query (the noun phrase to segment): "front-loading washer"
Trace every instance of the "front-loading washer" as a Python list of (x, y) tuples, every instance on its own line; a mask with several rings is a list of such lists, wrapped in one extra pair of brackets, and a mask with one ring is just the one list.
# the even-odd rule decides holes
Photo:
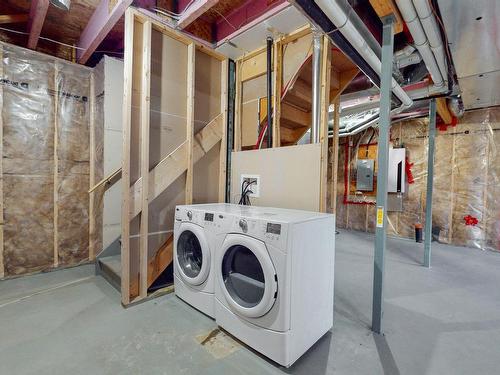
[(320, 213), (281, 209), (252, 207), (241, 213), (233, 215), (224, 232), (224, 240), (216, 250), (215, 269), (215, 316), (217, 324), (249, 346), (281, 365), (289, 367), (320, 338), (332, 328), (333, 319), (335, 235), (334, 216)]

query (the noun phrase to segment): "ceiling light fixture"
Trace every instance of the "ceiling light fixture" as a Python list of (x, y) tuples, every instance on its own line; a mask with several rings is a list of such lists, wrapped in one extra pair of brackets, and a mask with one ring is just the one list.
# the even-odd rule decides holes
[(56, 7), (63, 10), (68, 11), (70, 7), (71, 0), (50, 0), (50, 3)]

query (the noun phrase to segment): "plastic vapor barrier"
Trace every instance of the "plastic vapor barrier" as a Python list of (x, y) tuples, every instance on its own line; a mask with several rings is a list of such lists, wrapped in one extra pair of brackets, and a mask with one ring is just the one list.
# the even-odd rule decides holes
[[(456, 245), (496, 251), (500, 251), (500, 165), (497, 147), (500, 143), (500, 107), (468, 111), (455, 127), (449, 127), (443, 131), (438, 130), (436, 136), (432, 231), (434, 240)], [(403, 212), (388, 212), (388, 234), (408, 238), (415, 238), (415, 223), (425, 224), (427, 170), (428, 119), (413, 119), (394, 124), (391, 128), (391, 140), (394, 147), (405, 147), (408, 164), (413, 179), (413, 183), (406, 182), (406, 191), (403, 196)], [(376, 158), (377, 137), (370, 129), (360, 134), (340, 141), (337, 195), (337, 222), (339, 227), (373, 232), (375, 225), (375, 206), (369, 202), (375, 202), (375, 194), (357, 191), (353, 195), (353, 186), (356, 173), (356, 157), (365, 153), (364, 146), (368, 150), (370, 158)], [(349, 185), (347, 199), (344, 195), (345, 190), (346, 157), (348, 157), (347, 172)], [(371, 136), (370, 146), (365, 146), (368, 142)]]
[(90, 118), (89, 95), (91, 69), (73, 64), (21, 48), (1, 43), (1, 81), (3, 142), (4, 222), (4, 264), (6, 276), (41, 271), (60, 265), (73, 265), (88, 259), (89, 122)]

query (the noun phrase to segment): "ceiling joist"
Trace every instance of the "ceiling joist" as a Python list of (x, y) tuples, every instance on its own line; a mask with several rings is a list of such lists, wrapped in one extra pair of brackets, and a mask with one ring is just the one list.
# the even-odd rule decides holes
[(32, 0), (30, 10), (28, 24), (28, 31), (29, 35), (28, 42), (28, 48), (32, 49), (36, 49), (42, 28), (45, 20), (49, 5), (49, 0)]
[(29, 19), (29, 14), (10, 14), (6, 15), (0, 15), (0, 24), (5, 24), (22, 23), (27, 22)]
[(396, 5), (393, 0), (370, 0), (370, 3), (377, 14), (381, 19), (392, 14), (396, 17), (396, 22), (394, 25), (394, 29), (395, 35), (403, 31), (403, 21), (398, 9)]
[(77, 59), (80, 64), (85, 64), (100, 44), (119, 20), (124, 14), (126, 10), (131, 4), (133, 0), (102, 0), (95, 10), (87, 25), (81, 35), (78, 45)]
[(219, 3), (219, 0), (196, 0), (189, 8), (185, 10), (185, 11), (180, 18), (178, 22), (178, 27), (182, 29), (185, 28), (214, 6)]

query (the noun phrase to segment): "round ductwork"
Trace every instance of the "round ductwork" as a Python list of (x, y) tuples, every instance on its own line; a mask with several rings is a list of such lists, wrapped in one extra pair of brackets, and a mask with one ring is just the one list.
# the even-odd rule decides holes
[(50, 3), (56, 7), (63, 10), (68, 11), (70, 7), (71, 0), (50, 0)]

